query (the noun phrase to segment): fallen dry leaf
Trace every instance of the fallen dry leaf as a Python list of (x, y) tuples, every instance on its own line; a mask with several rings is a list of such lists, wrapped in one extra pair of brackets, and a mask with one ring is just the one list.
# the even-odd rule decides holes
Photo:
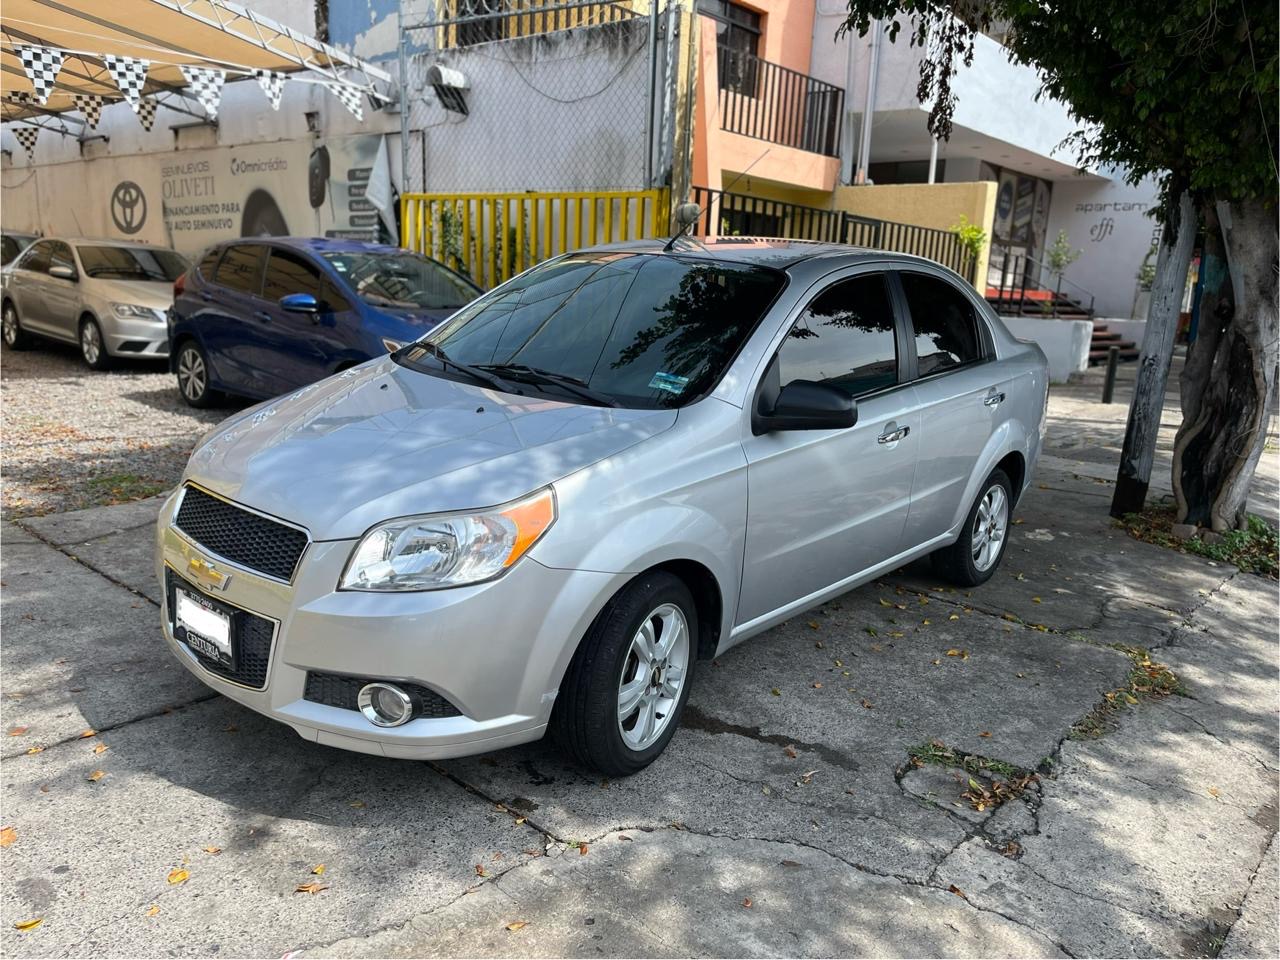
[(808, 625), (810, 629), (816, 630), (820, 629), (820, 625), (815, 621), (809, 621)]
[(528, 925), (528, 922), (524, 921), (514, 921), (505, 925), (505, 929), (512, 932), (519, 931)]
[(959, 888), (953, 884), (948, 887), (948, 891), (964, 899), (968, 899), (966, 894)]
[(184, 883), (188, 880), (190, 875), (186, 869), (174, 868), (168, 875), (167, 880), (169, 884), (176, 885)]
[(483, 878), (489, 876), (486, 870), (482, 864), (475, 864), (474, 869), (476, 875)]
[(366, 803), (361, 800), (356, 800), (349, 802), (349, 806), (353, 808), (360, 809), (366, 807)]
[(1207, 791), (1210, 796), (1217, 798), (1220, 796), (1220, 790), (1216, 787), (1209, 787)]
[(16, 831), (14, 827), (10, 826), (6, 826), (0, 829), (0, 848), (7, 848), (15, 842), (16, 838)]
[(874, 709), (874, 705), (869, 700), (865, 698), (861, 700), (861, 705), (866, 709)]
[(149, 917), (154, 917), (158, 915), (160, 911), (158, 904), (152, 904), (144, 916)]
[(93, 729), (86, 729), (79, 734), (79, 739), (85, 739), (90, 738), (97, 735), (97, 731)]
[(517, 817), (514, 821), (515, 825), (521, 825), (526, 822), (527, 818), (522, 816), (523, 817)]
[(100, 780), (105, 776), (105, 772), (99, 769), (94, 771), (88, 775), (86, 779), (91, 782), (96, 782)]
[(782, 866), (792, 868), (797, 868), (801, 867), (801, 863), (797, 861), (792, 860), (788, 859), (784, 859), (780, 862)]
[(304, 893), (314, 895), (324, 890), (329, 889), (328, 885), (313, 881), (308, 883), (300, 884), (295, 888), (295, 893)]
[(13, 923), (16, 930), (23, 931), (33, 929), (38, 926), (43, 922), (43, 918), (34, 918), (28, 920), (20, 921)]
[(108, 746), (104, 743), (99, 742), (99, 743), (95, 745), (92, 752), (95, 754), (100, 754), (104, 752), (108, 749)]
[(41, 753), (45, 748), (42, 746), (31, 746), (26, 752), (27, 755), (33, 755)]
[(324, 874), (326, 869), (326, 865), (322, 863), (313, 868), (311, 872), (314, 875), (320, 876)]
[(14, 726), (8, 732), (8, 736), (14, 737), (23, 735), (27, 733), (30, 727), (25, 726)]
[(587, 843), (583, 842), (578, 845), (578, 851), (580, 855), (587, 855), (589, 847)]
[(789, 745), (784, 748), (784, 754), (791, 759), (795, 759), (797, 756), (797, 751), (795, 745)]
[(821, 689), (824, 685), (820, 682), (814, 682), (812, 685), (814, 689)]
[(771, 689), (771, 694), (774, 696), (781, 696), (781, 691), (776, 687)]
[(752, 899), (748, 897), (743, 899), (742, 904), (744, 908), (750, 908), (754, 905)]
[(990, 738), (993, 734), (989, 731), (983, 731), (978, 735), (983, 738)]
[(214, 846), (207, 846), (201, 849), (206, 853), (212, 855), (218, 855), (222, 852), (220, 847)]

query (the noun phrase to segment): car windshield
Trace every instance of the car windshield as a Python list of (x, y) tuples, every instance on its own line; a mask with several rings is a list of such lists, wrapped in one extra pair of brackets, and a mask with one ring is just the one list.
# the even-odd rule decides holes
[(396, 355), (397, 361), (427, 370), (423, 359), (443, 351), (444, 361), (437, 369), (447, 372), (449, 360), (495, 373), (507, 380), (573, 402), (593, 402), (581, 387), (616, 405), (637, 408), (679, 407), (707, 392), (714, 385), (786, 283), (779, 271), (746, 265), (650, 254), (608, 252), (570, 255), (532, 269), (463, 310), (425, 338), (431, 347), (412, 345)]
[(408, 253), (391, 253), (371, 251), (325, 253), (324, 257), (346, 281), (361, 299), (372, 305), (401, 309), (455, 309), (469, 303), (479, 295), (479, 290), (454, 272), (428, 258)]
[(172, 250), (158, 249), (86, 245), (77, 248), (85, 273), (89, 278), (173, 283), (187, 268), (188, 262)]

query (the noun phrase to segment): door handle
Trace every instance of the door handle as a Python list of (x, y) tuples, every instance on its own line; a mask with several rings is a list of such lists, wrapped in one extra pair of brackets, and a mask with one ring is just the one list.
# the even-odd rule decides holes
[(881, 444), (887, 444), (899, 441), (908, 435), (910, 431), (909, 426), (903, 426), (883, 433), (877, 438), (877, 442)]
[(213, 300), (213, 296), (207, 292), (201, 292), (200, 297), (203, 301), (207, 302), (211, 302)]
[(992, 407), (997, 405), (1005, 400), (1006, 396), (1004, 392), (999, 392), (988, 395), (983, 401), (985, 406)]
[(256, 311), (254, 316), (264, 322), (270, 322), (272, 318), (269, 312), (264, 311)]

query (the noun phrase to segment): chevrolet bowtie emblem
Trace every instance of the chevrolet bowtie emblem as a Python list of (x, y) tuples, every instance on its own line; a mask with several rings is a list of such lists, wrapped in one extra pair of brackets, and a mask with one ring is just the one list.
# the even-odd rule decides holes
[(224, 590), (230, 582), (231, 575), (220, 571), (212, 564), (197, 555), (189, 558), (187, 572), (201, 584), (215, 590)]

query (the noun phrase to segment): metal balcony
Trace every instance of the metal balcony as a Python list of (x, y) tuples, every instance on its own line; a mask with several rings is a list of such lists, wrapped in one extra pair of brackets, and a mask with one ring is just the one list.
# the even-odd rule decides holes
[(728, 47), (719, 47), (717, 52), (719, 79), (719, 103), (722, 129), (731, 132), (827, 156), (838, 156), (844, 91), (840, 88), (786, 67)]

